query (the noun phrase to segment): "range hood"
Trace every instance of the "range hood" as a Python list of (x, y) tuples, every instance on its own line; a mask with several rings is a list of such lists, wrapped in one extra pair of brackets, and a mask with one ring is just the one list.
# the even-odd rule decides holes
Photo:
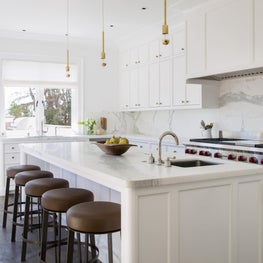
[(248, 77), (252, 76), (263, 75), (263, 67), (257, 67), (259, 68), (254, 68), (242, 70), (235, 71), (222, 73), (218, 74), (209, 75), (195, 78), (188, 79), (190, 80), (194, 80), (198, 79), (203, 80), (214, 80), (219, 81), (229, 79), (239, 78), (244, 77)]

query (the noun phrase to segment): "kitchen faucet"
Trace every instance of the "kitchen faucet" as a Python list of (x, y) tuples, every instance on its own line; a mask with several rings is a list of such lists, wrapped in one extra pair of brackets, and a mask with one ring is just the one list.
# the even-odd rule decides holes
[(164, 163), (162, 160), (161, 155), (161, 147), (162, 141), (165, 136), (170, 135), (174, 138), (176, 145), (179, 145), (179, 141), (177, 135), (173, 132), (169, 131), (165, 131), (167, 132), (162, 133), (159, 138), (158, 147), (158, 156), (157, 165), (160, 165)]
[(48, 132), (48, 126), (46, 130), (44, 130), (44, 122), (42, 119), (41, 123), (41, 127), (40, 134), (42, 136), (46, 133)]

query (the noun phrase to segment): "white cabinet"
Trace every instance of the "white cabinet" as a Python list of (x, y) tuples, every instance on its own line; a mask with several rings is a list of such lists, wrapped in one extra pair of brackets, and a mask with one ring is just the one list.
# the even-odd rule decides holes
[(148, 107), (148, 100), (149, 96), (148, 91), (149, 93), (148, 86), (148, 67), (149, 66), (145, 65), (134, 69), (130, 71), (130, 108), (139, 108), (144, 107), (142, 108)]
[(156, 62), (160, 60), (160, 59), (164, 59), (169, 58), (172, 54), (172, 46), (171, 44), (167, 45), (163, 45), (160, 38), (157, 38), (149, 43), (149, 54), (150, 62)]
[(205, 6), (189, 11), (186, 16), (187, 46), (187, 78), (194, 78), (234, 71), (247, 69), (255, 67), (257, 60), (263, 60), (263, 53), (262, 49), (263, 41), (262, 32), (263, 22), (262, 13), (263, 9), (261, 0), (226, 0), (222, 1), (217, 1), (214, 3), (210, 3), (209, 7)]
[(262, 17), (263, 11), (263, 1), (261, 0), (255, 0), (255, 55), (254, 53), (256, 63), (261, 62), (261, 66), (263, 62), (263, 21), (263, 15)]
[(129, 73), (130, 75), (130, 101), (129, 108), (133, 109), (138, 108), (144, 108), (148, 106), (148, 97), (149, 99), (148, 90), (148, 50), (147, 45), (143, 45), (132, 49), (130, 54), (131, 62), (131, 66), (132, 68)]
[(130, 74), (128, 70), (122, 70), (120, 76), (120, 81), (119, 98), (120, 108), (124, 110), (127, 109), (129, 109), (130, 103), (129, 99), (130, 99)]
[(126, 51), (122, 51), (120, 54), (120, 59), (119, 57), (120, 64), (120, 68), (123, 69), (128, 69), (130, 66), (130, 54), (129, 50), (124, 50)]
[(167, 107), (171, 105), (171, 100), (172, 78), (172, 61), (169, 59), (165, 60), (163, 60), (158, 63), (158, 62), (150, 64), (149, 69), (149, 94), (150, 100), (149, 102), (151, 107)]
[(172, 52), (173, 56), (177, 56), (184, 55), (186, 46), (185, 48), (186, 43), (185, 34), (185, 27), (183, 27), (179, 29), (172, 33), (172, 41), (171, 43), (173, 52), (172, 50)]
[(148, 48), (147, 44), (145, 44), (138, 47), (132, 48), (130, 51), (130, 63), (131, 67), (137, 67), (141, 65), (146, 64), (148, 61)]
[(186, 72), (185, 65), (185, 56), (179, 56), (174, 58), (173, 59), (173, 105), (176, 106), (185, 105), (186, 97), (186, 83), (185, 70)]
[(200, 73), (202, 73), (205, 69), (205, 18), (204, 14), (193, 14), (188, 18), (187, 23), (187, 74), (190, 75), (194, 75)]
[(253, 45), (253, 22), (252, 15), (253, 1), (249, 0), (241, 0), (237, 1), (231, 1), (221, 6), (208, 11), (206, 15), (206, 37), (207, 41), (206, 45), (207, 57), (207, 67), (209, 71), (222, 72), (225, 70), (237, 69), (242, 68), (242, 66), (251, 64), (253, 59), (252, 55)]

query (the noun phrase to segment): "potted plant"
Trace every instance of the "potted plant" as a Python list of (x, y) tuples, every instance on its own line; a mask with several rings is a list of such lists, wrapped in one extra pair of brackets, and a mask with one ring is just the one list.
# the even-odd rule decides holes
[(96, 124), (96, 120), (95, 120), (91, 118), (86, 119), (88, 120), (83, 121), (79, 121), (78, 124), (81, 125), (85, 125), (83, 126), (87, 127), (87, 134), (90, 135), (94, 134), (94, 127)]

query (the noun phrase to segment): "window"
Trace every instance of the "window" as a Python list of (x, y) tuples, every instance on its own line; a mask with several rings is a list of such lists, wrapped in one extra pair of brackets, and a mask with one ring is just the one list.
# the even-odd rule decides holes
[[(7, 133), (17, 132), (22, 131), (28, 134), (43, 134), (41, 132), (51, 130), (56, 131), (55, 127), (64, 128), (70, 131), (72, 119), (72, 100), (76, 98), (77, 82), (77, 66), (71, 66), (71, 75), (74, 75), (69, 79), (65, 78), (65, 65), (56, 63), (31, 62), (25, 61), (4, 61), (3, 66), (3, 74), (4, 102), (4, 108), (5, 122), (4, 126)], [(43, 124), (47, 127), (43, 131)]]

